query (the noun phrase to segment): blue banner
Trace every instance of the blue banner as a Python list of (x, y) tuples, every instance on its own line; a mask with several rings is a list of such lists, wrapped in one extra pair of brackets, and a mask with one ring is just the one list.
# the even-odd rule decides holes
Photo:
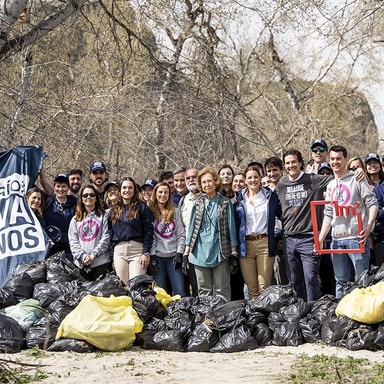
[(12, 274), (18, 265), (45, 259), (48, 252), (48, 239), (38, 220), (28, 205), (25, 195), (28, 189), (32, 187), (42, 167), (44, 155), (42, 147), (30, 146), (18, 146), (9, 151), (0, 153), (0, 287), (4, 284)]

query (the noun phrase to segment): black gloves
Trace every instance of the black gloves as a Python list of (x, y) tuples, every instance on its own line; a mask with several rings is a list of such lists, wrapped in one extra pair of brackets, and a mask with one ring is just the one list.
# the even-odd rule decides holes
[(229, 261), (230, 273), (234, 275), (235, 274), (237, 273), (239, 269), (238, 258), (238, 257), (234, 255), (230, 255), (229, 257)]
[(156, 255), (151, 255), (150, 258), (150, 265), (151, 271), (153, 274), (159, 272), (158, 259)]
[(188, 255), (183, 255), (182, 260), (182, 271), (184, 275), (187, 275), (188, 273), (189, 268), (190, 268), (189, 264)]
[(175, 270), (180, 268), (181, 266), (182, 268), (183, 260), (183, 255), (180, 253), (176, 253), (176, 254), (173, 259), (173, 266)]

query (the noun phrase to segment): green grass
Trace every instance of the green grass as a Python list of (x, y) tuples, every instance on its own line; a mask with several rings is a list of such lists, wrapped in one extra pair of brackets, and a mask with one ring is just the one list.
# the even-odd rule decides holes
[(368, 359), (362, 358), (354, 358), (350, 357), (342, 358), (334, 356), (326, 356), (322, 354), (310, 357), (306, 355), (300, 355), (292, 366), (288, 376), (280, 376), (278, 381), (293, 384), (342, 384), (346, 383), (363, 384), (384, 384), (384, 366), (381, 364), (371, 364)]

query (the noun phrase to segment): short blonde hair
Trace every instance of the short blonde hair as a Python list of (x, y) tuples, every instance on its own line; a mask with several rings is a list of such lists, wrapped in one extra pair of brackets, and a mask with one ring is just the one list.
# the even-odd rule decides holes
[(208, 174), (212, 174), (211, 175), (215, 182), (216, 188), (215, 188), (218, 193), (221, 188), (222, 183), (218, 173), (214, 168), (209, 167), (205, 167), (198, 173), (197, 180), (197, 187), (200, 191), (202, 190), (201, 179), (204, 175)]

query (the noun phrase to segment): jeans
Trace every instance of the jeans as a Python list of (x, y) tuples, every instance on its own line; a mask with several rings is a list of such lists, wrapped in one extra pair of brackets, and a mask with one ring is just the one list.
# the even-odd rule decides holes
[[(368, 241), (365, 245), (365, 253), (350, 253), (332, 254), (332, 262), (336, 280), (336, 297), (340, 298), (344, 296), (344, 289), (347, 283), (355, 281), (355, 276), (360, 276), (369, 266), (370, 250)], [(335, 250), (340, 249), (355, 249), (359, 248), (358, 238), (357, 239), (333, 240), (331, 244), (331, 249)]]
[(317, 301), (322, 296), (319, 281), (319, 258), (313, 251), (314, 241), (312, 235), (297, 235), (293, 236), (289, 236), (285, 238), (285, 250), (289, 272), (289, 276), (294, 290), (297, 297), (309, 301)]
[(186, 296), (184, 284), (184, 276), (182, 272), (181, 267), (175, 270), (173, 266), (173, 257), (157, 257), (158, 263), (158, 271), (152, 274), (158, 286), (164, 289), (168, 288), (167, 287), (167, 275), (172, 285), (172, 290), (174, 295), (178, 294), (183, 297)]

